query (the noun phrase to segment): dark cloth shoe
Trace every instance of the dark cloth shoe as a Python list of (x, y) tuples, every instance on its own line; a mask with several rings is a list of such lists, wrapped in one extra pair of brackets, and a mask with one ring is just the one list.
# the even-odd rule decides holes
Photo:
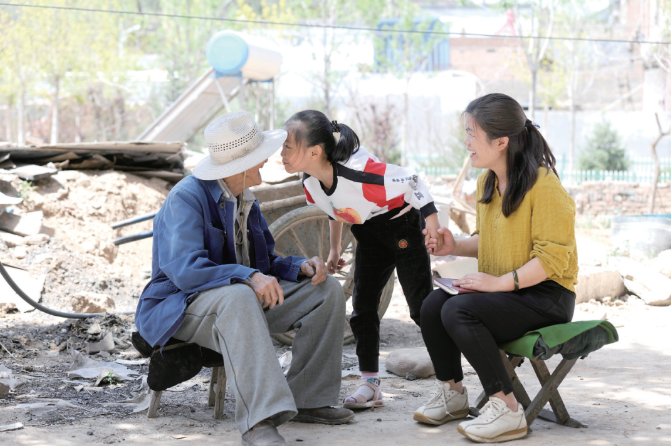
[(151, 356), (147, 381), (149, 388), (155, 391), (162, 391), (188, 380), (197, 375), (202, 368), (201, 349), (197, 344), (192, 344), (182, 343), (180, 344), (167, 345), (162, 348), (157, 347)]
[(242, 446), (285, 446), (286, 444), (284, 438), (280, 435), (275, 426), (274, 423), (268, 420), (265, 420), (255, 425), (254, 427), (242, 435)]
[(290, 421), (308, 423), (315, 423), (331, 425), (336, 425), (348, 423), (350, 421), (354, 418), (354, 414), (351, 410), (343, 408), (335, 408), (326, 406), (326, 407), (311, 409), (298, 409), (298, 414)]
[(152, 346), (137, 332), (133, 332), (131, 336), (132, 345), (144, 358), (148, 358), (152, 355), (154, 350)]

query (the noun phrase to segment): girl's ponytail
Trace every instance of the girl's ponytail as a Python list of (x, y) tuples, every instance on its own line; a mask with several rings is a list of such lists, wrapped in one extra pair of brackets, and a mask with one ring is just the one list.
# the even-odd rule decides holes
[(327, 158), (330, 163), (346, 163), (352, 155), (357, 152), (360, 145), (360, 141), (357, 135), (349, 126), (337, 123), (337, 121), (329, 121), (327, 117), (321, 112), (314, 110), (305, 110), (293, 115), (285, 124), (285, 129), (292, 131), (297, 143), (302, 146), (309, 147), (317, 145), (321, 146)]
[(347, 125), (337, 123), (337, 121), (332, 121), (332, 132), (340, 134), (336, 145), (332, 153), (327, 153), (327, 158), (331, 163), (338, 162), (346, 162), (353, 154), (357, 152), (360, 145), (360, 140), (354, 131)]

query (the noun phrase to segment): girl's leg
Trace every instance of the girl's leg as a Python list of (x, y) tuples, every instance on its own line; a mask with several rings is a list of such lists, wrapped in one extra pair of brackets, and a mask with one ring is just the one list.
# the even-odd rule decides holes
[(379, 242), (374, 231), (369, 230), (365, 225), (353, 225), (352, 232), (357, 240), (356, 261), (354, 276), (353, 305), (353, 312), (349, 322), (356, 341), (356, 351), (359, 361), (359, 366), (362, 373), (362, 384), (353, 395), (345, 399), (344, 408), (359, 409), (383, 405), (378, 373), (379, 361), (379, 317), (377, 312), (382, 292), (394, 269), (393, 256), (385, 245)]
[(420, 312), (424, 299), (433, 291), (432, 276), (430, 264), (430, 258), (424, 243), (424, 237), (421, 232), (422, 220), (420, 212), (414, 209), (396, 219), (390, 220), (391, 229), (388, 242), (393, 249), (395, 254), (396, 271), (408, 305), (411, 317), (416, 324), (420, 326)]
[(364, 225), (352, 225), (352, 232), (357, 240), (356, 261), (354, 276), (353, 305), (353, 312), (350, 319), (350, 325), (356, 341), (356, 353), (358, 357), (360, 370), (367, 372), (378, 372), (379, 350), (379, 330), (380, 320), (377, 312), (382, 292), (394, 269), (393, 256), (388, 247), (378, 241), (375, 234)]

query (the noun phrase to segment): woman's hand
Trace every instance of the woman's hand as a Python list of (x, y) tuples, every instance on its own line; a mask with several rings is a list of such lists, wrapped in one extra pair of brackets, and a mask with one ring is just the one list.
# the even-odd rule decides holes
[(452, 254), (456, 247), (456, 242), (452, 233), (448, 228), (441, 227), (435, 231), (435, 234), (431, 234), (426, 228), (422, 232), (425, 236), (425, 243), (429, 253), (435, 256), (444, 256)]
[(460, 279), (454, 281), (453, 284), (466, 289), (484, 292), (508, 292), (514, 290), (514, 284), (511, 288), (506, 276), (497, 277), (484, 273), (479, 272), (466, 275)]
[(301, 270), (301, 274), (312, 278), (312, 285), (314, 286), (319, 284), (325, 281), (327, 276), (327, 269), (323, 261), (320, 257), (316, 256), (302, 263), (300, 270)]
[(269, 307), (271, 310), (276, 305), (282, 305), (284, 298), (283, 291), (276, 278), (272, 276), (265, 275), (259, 272), (255, 272), (245, 283), (252, 288), (255, 293), (257, 298), (264, 308)]
[[(437, 213), (434, 213), (426, 218), (426, 229), (421, 232), (425, 235), (425, 244), (429, 253), (435, 255), (436, 252), (440, 251), (443, 245), (443, 238), (439, 236), (438, 229), (440, 228), (440, 224), (438, 218)], [(430, 240), (435, 240), (431, 247), (428, 246)]]
[(340, 250), (331, 249), (326, 263), (326, 269), (329, 274), (333, 274), (343, 268), (345, 264), (345, 260), (340, 257)]

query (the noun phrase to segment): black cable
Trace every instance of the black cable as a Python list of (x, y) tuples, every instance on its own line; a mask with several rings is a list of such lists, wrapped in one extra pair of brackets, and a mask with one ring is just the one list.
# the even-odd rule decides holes
[(38, 310), (51, 315), (64, 318), (87, 318), (99, 316), (103, 316), (109, 314), (122, 314), (120, 315), (134, 314), (134, 311), (101, 313), (66, 313), (50, 309), (36, 302), (24, 293), (21, 289), (13, 280), (6, 270), (3, 264), (0, 262), (0, 274), (17, 294), (26, 302)]
[(653, 41), (643, 41), (619, 39), (604, 39), (546, 36), (509, 36), (486, 34), (440, 31), (397, 29), (384, 29), (350, 26), (294, 23), (259, 20), (251, 20), (187, 15), (133, 11), (108, 10), (76, 7), (70, 7), (49, 5), (19, 4), (0, 2), (0, 6), (7, 6), (75, 11), (147, 16), (159, 17), (192, 19), (227, 22), (298, 27), (337, 29), (356, 31), (368, 31), (390, 33), (449, 35), (476, 37), (527, 39), (542, 39), (568, 41), (602, 42), (652, 44), (669, 45), (671, 42)]

